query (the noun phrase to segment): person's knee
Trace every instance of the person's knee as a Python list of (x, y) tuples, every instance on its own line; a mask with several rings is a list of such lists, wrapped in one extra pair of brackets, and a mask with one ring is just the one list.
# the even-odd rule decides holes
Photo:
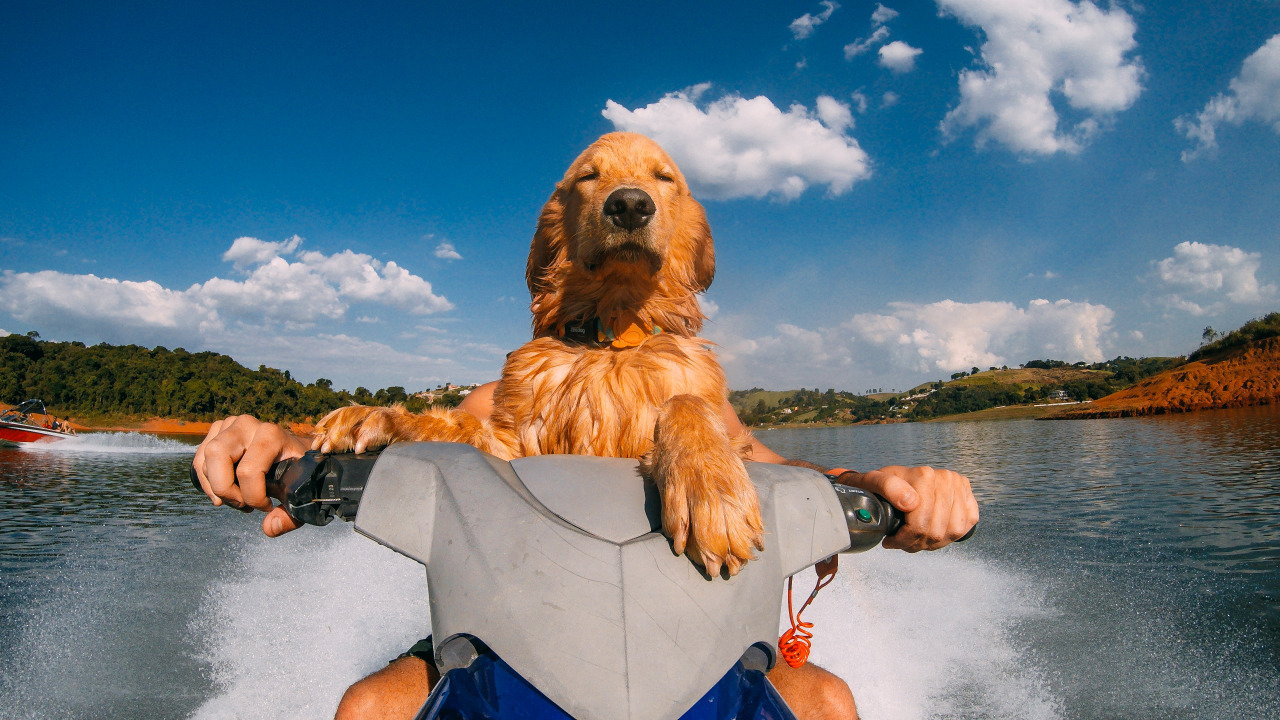
[(780, 663), (769, 675), (770, 680), (800, 720), (857, 720), (856, 706), (850, 688), (841, 678), (811, 663), (798, 668), (792, 668)]
[(335, 720), (363, 720), (382, 717), (381, 699), (371, 678), (365, 678), (353, 684), (346, 690), (339, 703), (335, 716)]
[(335, 713), (335, 720), (363, 720), (402, 718), (411, 719), (425, 700), (435, 679), (434, 668), (422, 660), (414, 657), (399, 659), (377, 672), (353, 684), (344, 694)]
[(824, 718), (844, 720), (857, 720), (857, 714), (856, 705), (850, 688), (844, 680), (830, 673), (823, 673), (816, 687), (817, 695), (820, 699), (820, 703), (825, 712)]

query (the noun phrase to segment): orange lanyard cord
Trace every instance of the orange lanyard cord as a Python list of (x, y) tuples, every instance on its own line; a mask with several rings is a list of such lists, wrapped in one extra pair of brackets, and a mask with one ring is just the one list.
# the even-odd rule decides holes
[(838, 556), (833, 556), (815, 565), (819, 577), (814, 589), (798, 612), (793, 612), (792, 591), (793, 577), (788, 578), (787, 596), (788, 600), (788, 615), (791, 626), (779, 639), (779, 648), (783, 658), (791, 668), (799, 668), (807, 661), (812, 644), (813, 633), (809, 631), (814, 624), (801, 621), (800, 616), (815, 598), (818, 592), (833, 581), (838, 567)]

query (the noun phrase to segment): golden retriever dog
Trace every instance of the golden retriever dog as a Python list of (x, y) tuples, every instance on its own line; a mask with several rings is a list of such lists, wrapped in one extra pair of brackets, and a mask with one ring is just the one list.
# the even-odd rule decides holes
[(402, 408), (347, 407), (332, 412), (319, 423), (314, 447), (327, 452), (370, 449), (398, 441), (462, 441), (503, 459), (552, 453), (638, 458), (643, 473), (654, 481), (662, 496), (663, 528), (675, 547), (715, 577), (724, 568), (731, 576), (764, 545), (758, 499), (743, 464), (752, 440), (744, 431), (730, 437), (722, 413), (728, 391), (724, 374), (706, 341), (696, 337), (705, 319), (696, 296), (709, 286), (714, 276), (714, 246), (705, 214), (673, 161), (655, 141), (633, 133), (611, 133), (600, 138), (574, 161), (543, 208), (531, 246), (526, 277), (531, 296), (534, 339), (509, 355), (494, 392), (492, 414), (486, 421), (460, 410), (433, 409), (415, 415)]

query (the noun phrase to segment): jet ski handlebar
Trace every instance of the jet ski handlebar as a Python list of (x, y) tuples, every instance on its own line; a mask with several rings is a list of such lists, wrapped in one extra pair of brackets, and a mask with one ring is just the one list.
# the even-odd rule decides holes
[[(267, 494), (281, 502), (291, 517), (304, 523), (323, 527), (336, 518), (349, 522), (354, 520), (368, 478), (379, 456), (380, 452), (324, 454), (313, 450), (296, 459), (286, 459), (273, 464), (266, 474)], [(832, 483), (840, 502), (849, 532), (850, 546), (844, 553), (863, 552), (877, 546), (887, 536), (893, 535), (903, 524), (903, 515), (881, 496), (860, 488)], [(192, 466), (190, 476), (194, 488), (203, 493), (196, 471)], [(976, 530), (976, 526), (956, 542), (968, 540)]]
[[(286, 459), (273, 464), (266, 473), (267, 495), (278, 500), (296, 521), (323, 527), (336, 518), (349, 522), (354, 520), (368, 478), (380, 452), (324, 454), (313, 450), (296, 459)], [(203, 492), (195, 468), (191, 467), (190, 476), (192, 484), (199, 491)]]

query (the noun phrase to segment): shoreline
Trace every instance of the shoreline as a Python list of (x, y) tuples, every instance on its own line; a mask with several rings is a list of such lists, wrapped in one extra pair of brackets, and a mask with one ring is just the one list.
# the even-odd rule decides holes
[[(207, 435), (212, 426), (212, 422), (200, 421), (192, 421), (157, 417), (139, 421), (127, 421), (120, 423), (84, 425), (71, 421), (77, 432), (85, 431), (92, 432), (135, 432), (162, 435), (180, 435), (192, 437), (202, 437)], [(309, 436), (314, 433), (314, 425), (310, 423), (297, 423), (283, 422), (277, 424), (296, 435)]]
[[(87, 419), (51, 413), (48, 418), (55, 417), (71, 426), (77, 433), (88, 432), (135, 432), (162, 435), (177, 435), (203, 437), (208, 434), (213, 422), (158, 417), (136, 418), (131, 417)], [(283, 422), (277, 424), (296, 435), (309, 436), (314, 433), (314, 424), (302, 422)], [(0, 403), (0, 412), (4, 412), (14, 406), (6, 403)]]

